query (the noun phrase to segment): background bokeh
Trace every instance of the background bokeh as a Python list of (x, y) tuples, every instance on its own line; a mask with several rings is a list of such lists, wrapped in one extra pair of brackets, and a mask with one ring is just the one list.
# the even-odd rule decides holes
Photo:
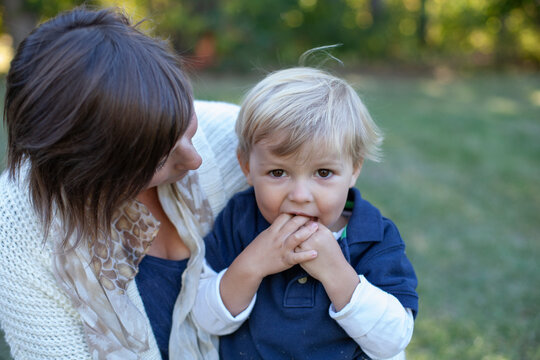
[[(521, 66), (536, 67), (540, 64), (540, 4), (537, 0), (273, 0), (91, 0), (84, 3), (95, 6), (121, 6), (136, 20), (149, 19), (143, 26), (162, 36), (169, 38), (177, 50), (193, 58), (197, 67), (224, 70), (243, 70), (247, 67), (278, 63), (285, 65), (297, 62), (300, 51), (319, 46), (339, 43), (343, 45), (334, 53), (350, 66), (383, 60), (397, 64), (438, 64), (442, 61), (457, 66), (482, 67), (494, 65), (517, 64)], [(11, 42), (16, 45), (36, 23), (83, 2), (79, 0), (1, 0), (2, 21), (0, 28), (6, 34), (0, 42), (4, 48)]]
[[(366, 163), (357, 185), (363, 195), (396, 222), (407, 245), (407, 252), (416, 269), (419, 280), (420, 309), (412, 341), (407, 350), (408, 359), (473, 359), (492, 360), (515, 359), (540, 359), (540, 215), (540, 4), (537, 0), (215, 0), (135, 0), (118, 2), (102, 0), (87, 3), (97, 6), (121, 5), (136, 21), (148, 18), (141, 26), (152, 33), (168, 39), (177, 51), (189, 60), (196, 98), (240, 102), (243, 94), (270, 70), (295, 65), (303, 51), (323, 45), (343, 44), (328, 51), (341, 60), (341, 64), (322, 53), (310, 59), (310, 65), (320, 65), (350, 81), (358, 91), (376, 121), (385, 132), (384, 157), (382, 163)], [(0, 4), (0, 72), (6, 72), (15, 46), (37, 23), (80, 3), (72, 0), (2, 0)], [(0, 359), (10, 359), (8, 346), (0, 341)], [(0, 158), (5, 154), (5, 133), (0, 131)], [(4, 93), (4, 82), (0, 74), (0, 96)]]

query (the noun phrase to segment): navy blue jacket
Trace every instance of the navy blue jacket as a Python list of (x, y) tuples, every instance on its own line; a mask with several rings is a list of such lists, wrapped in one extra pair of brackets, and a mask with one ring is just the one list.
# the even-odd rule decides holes
[[(250, 316), (235, 333), (220, 337), (220, 359), (234, 359), (368, 359), (360, 347), (327, 313), (331, 303), (321, 283), (308, 275), (298, 264), (297, 265), (283, 272), (265, 277), (257, 292), (257, 299)], [(405, 245), (395, 225), (368, 202), (362, 199), (358, 189), (350, 189), (349, 198), (355, 203), (346, 231), (346, 237), (338, 240), (346, 258), (359, 274), (363, 274), (370, 283), (395, 296), (405, 308), (411, 308), (415, 317), (418, 309), (417, 280), (412, 266), (405, 254)], [(270, 226), (257, 208), (253, 187), (234, 196), (217, 218), (213, 230), (205, 237), (207, 261), (216, 272), (228, 267), (256, 236)], [(307, 282), (297, 280), (307, 276)]]

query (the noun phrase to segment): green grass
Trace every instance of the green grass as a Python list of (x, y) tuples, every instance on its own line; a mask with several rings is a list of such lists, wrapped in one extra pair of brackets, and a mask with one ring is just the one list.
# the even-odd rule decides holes
[[(407, 251), (419, 278), (420, 311), (416, 321), (413, 339), (407, 350), (408, 359), (480, 359), (491, 360), (514, 359), (540, 359), (540, 274), (538, 260), (540, 253), (540, 74), (489, 74), (440, 78), (380, 75), (351, 74), (348, 78), (358, 89), (375, 120), (385, 132), (384, 157), (382, 163), (366, 163), (357, 185), (365, 197), (396, 222), (408, 246)], [(242, 95), (257, 79), (252, 77), (202, 75), (193, 80), (197, 98), (238, 102)]]
[(360, 88), (374, 116), (386, 131), (385, 160), (382, 164), (368, 164), (358, 184), (360, 189), (397, 223), (408, 246), (408, 253), (419, 276), (420, 312), (408, 354), (411, 359), (540, 359), (540, 274), (537, 260), (540, 255), (539, 231), (540, 209), (540, 76), (531, 74), (517, 75), (481, 75), (444, 82), (427, 79), (367, 79)]
[(413, 340), (408, 350), (410, 359), (540, 359), (540, 292), (537, 287), (540, 282), (537, 259), (540, 254), (539, 237), (540, 192), (538, 186), (540, 178), (540, 110), (535, 91), (540, 91), (540, 76), (526, 75), (486, 75), (454, 80), (448, 83), (426, 79), (371, 79), (362, 87), (368, 106), (387, 134), (385, 161), (381, 164), (368, 164), (358, 186), (396, 222), (408, 244), (408, 253), (417, 271), (419, 279), (420, 311)]

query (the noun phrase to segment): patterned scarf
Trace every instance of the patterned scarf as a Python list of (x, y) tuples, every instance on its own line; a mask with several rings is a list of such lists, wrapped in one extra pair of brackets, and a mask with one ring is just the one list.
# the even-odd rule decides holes
[[(71, 299), (75, 308), (80, 314), (91, 356), (96, 359), (139, 359), (141, 353), (149, 350), (149, 337), (151, 333), (146, 315), (140, 312), (127, 294), (128, 286), (135, 286), (133, 280), (138, 271), (138, 266), (159, 230), (159, 223), (142, 203), (133, 200), (116, 211), (112, 225), (111, 238), (98, 239), (93, 245), (82, 244), (72, 251), (63, 251), (61, 237), (57, 236), (56, 250), (53, 255), (54, 270), (57, 281)], [(213, 215), (208, 201), (204, 195), (195, 172), (191, 172), (178, 183), (159, 187), (158, 193), (163, 209), (192, 253), (183, 277), (183, 285), (173, 311), (173, 323), (170, 340), (170, 359), (218, 359), (217, 340), (198, 328), (191, 318), (190, 310), (194, 302), (204, 257), (202, 235), (209, 231), (213, 222)]]

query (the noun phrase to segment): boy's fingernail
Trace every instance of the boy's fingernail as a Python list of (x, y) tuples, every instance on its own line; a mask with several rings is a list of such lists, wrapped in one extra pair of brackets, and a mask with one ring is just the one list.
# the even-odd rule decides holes
[(309, 228), (312, 230), (316, 230), (318, 228), (318, 224), (315, 222), (310, 222), (309, 224)]

